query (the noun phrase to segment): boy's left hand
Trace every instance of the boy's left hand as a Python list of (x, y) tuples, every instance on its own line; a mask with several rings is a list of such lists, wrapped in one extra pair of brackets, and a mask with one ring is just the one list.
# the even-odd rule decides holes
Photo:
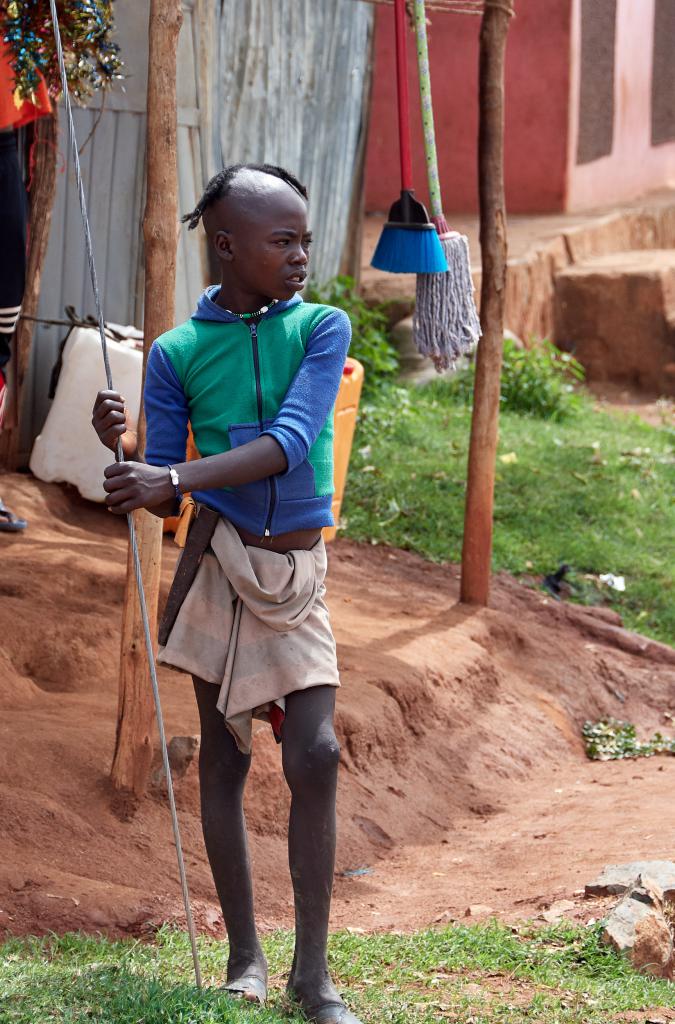
[(137, 462), (124, 462), (111, 464), (104, 471), (105, 480), (103, 485), (107, 494), (106, 503), (112, 513), (125, 514), (141, 507), (152, 508), (172, 500), (175, 495), (175, 489), (171, 481), (168, 468), (152, 466)]

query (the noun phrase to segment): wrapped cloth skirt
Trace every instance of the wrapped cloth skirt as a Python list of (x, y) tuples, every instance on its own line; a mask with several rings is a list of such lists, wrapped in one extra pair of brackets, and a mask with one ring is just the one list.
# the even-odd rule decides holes
[(220, 687), (217, 705), (241, 752), (251, 753), (253, 718), (269, 721), (279, 739), (287, 694), (319, 685), (339, 686), (336, 648), (324, 599), (327, 558), (323, 538), (311, 549), (280, 553), (244, 544), (233, 524), (201, 505), (178, 566), (161, 628), (158, 662), (180, 670)]

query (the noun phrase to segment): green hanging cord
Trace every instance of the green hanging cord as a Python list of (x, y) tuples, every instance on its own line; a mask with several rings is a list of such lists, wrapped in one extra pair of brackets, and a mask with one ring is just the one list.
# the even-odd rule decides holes
[(424, 140), (432, 216), (440, 234), (448, 233), (449, 229), (443, 215), (436, 149), (427, 38), (425, 6), (425, 0), (414, 0), (414, 14), (417, 48)]

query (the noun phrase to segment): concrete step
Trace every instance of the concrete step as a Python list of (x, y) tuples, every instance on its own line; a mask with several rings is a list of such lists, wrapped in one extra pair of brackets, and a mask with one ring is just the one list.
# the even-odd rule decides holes
[(675, 396), (675, 249), (622, 251), (593, 257), (558, 272), (554, 278), (555, 296), (554, 309), (556, 342), (559, 347), (572, 352), (585, 368), (588, 380), (616, 382), (656, 394)]

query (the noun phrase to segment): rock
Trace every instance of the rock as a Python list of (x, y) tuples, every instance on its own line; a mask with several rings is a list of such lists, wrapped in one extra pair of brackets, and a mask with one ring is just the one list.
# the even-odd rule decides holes
[[(174, 782), (184, 777), (190, 765), (199, 746), (199, 736), (176, 736), (171, 739), (167, 747), (169, 762)], [(156, 752), (151, 773), (151, 781), (154, 786), (161, 786), (165, 784), (163, 764), (160, 752)]]
[(635, 885), (640, 877), (647, 878), (658, 886), (667, 902), (669, 892), (673, 893), (672, 898), (675, 902), (675, 863), (668, 861), (637, 861), (619, 865), (609, 865), (605, 867), (599, 876), (585, 886), (585, 896), (601, 896), (621, 894), (625, 893), (631, 886)]
[(602, 936), (604, 941), (615, 948), (617, 952), (624, 953), (632, 949), (635, 939), (635, 931), (638, 923), (648, 916), (654, 914), (654, 909), (641, 901), (632, 899), (628, 893), (614, 908), (605, 920)]
[[(430, 359), (421, 355), (415, 345), (413, 329), (413, 317), (410, 315), (396, 323), (391, 331), (391, 338), (397, 350), (399, 361), (399, 376), (401, 380), (417, 385), (423, 385), (440, 378), (451, 379), (456, 371), (451, 369), (439, 374)], [(458, 362), (458, 367), (468, 365), (468, 360), (462, 359)]]
[(653, 976), (666, 978), (673, 977), (673, 968), (675, 964), (673, 938), (667, 922), (661, 914), (652, 912), (637, 923), (634, 942), (630, 958), (633, 966), (636, 970)]
[(465, 917), (483, 917), (493, 915), (495, 913), (494, 909), (488, 905), (480, 904), (474, 904), (467, 907), (464, 914)]
[(209, 905), (205, 907), (202, 916), (202, 920), (205, 927), (213, 932), (217, 932), (222, 931), (223, 923), (222, 913), (220, 908), (214, 905)]
[(553, 923), (558, 921), (568, 913), (575, 910), (576, 906), (572, 900), (556, 900), (549, 908), (541, 913), (540, 917), (549, 923)]
[(675, 953), (671, 931), (663, 912), (663, 905), (659, 888), (648, 879), (640, 877), (639, 883), (630, 888), (605, 920), (602, 939), (619, 953), (628, 957), (636, 970), (658, 977), (672, 977), (675, 964)]
[(200, 738), (197, 736), (178, 736), (172, 738), (168, 746), (168, 753), (170, 765), (175, 777), (180, 778), (184, 776), (190, 765), (199, 746)]
[(416, 384), (422, 384), (435, 379), (438, 375), (431, 360), (423, 356), (419, 353), (415, 344), (413, 332), (413, 317), (411, 315), (395, 324), (391, 332), (391, 339), (397, 350), (399, 361), (399, 376), (401, 380)]

